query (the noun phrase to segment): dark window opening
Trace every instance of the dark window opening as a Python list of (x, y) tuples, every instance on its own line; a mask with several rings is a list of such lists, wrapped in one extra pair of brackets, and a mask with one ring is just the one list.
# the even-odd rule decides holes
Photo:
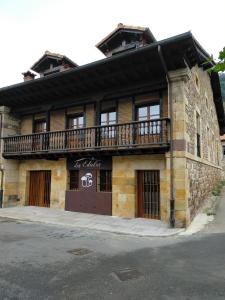
[(99, 186), (99, 190), (103, 192), (111, 192), (112, 190), (112, 171), (110, 170), (100, 170), (100, 177)]
[(46, 132), (47, 130), (47, 124), (45, 119), (41, 119), (37, 120), (34, 120), (34, 125), (33, 132), (35, 133), (39, 133)]
[(67, 116), (67, 129), (76, 129), (83, 128), (84, 126), (84, 116), (82, 115), (78, 115), (74, 116)]
[(71, 170), (69, 176), (70, 176), (69, 181), (70, 184), (69, 185), (70, 190), (78, 190), (79, 188), (79, 171), (77, 170)]
[(200, 157), (201, 157), (201, 144), (200, 129), (200, 117), (198, 113), (196, 113), (196, 138), (197, 152), (197, 156)]

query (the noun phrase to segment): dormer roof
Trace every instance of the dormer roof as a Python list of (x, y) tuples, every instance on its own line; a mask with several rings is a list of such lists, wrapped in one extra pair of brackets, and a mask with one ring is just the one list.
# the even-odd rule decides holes
[(57, 67), (63, 65), (68, 65), (69, 68), (73, 68), (78, 66), (78, 65), (66, 56), (61, 54), (51, 52), (47, 50), (41, 58), (36, 62), (32, 65), (30, 69), (38, 73), (42, 73), (49, 68), (51, 64), (53, 67)]
[(107, 51), (113, 51), (121, 42), (126, 41), (127, 41), (127, 45), (131, 44), (132, 43), (137, 42), (141, 43), (140, 47), (141, 46), (155, 42), (156, 42), (156, 40), (154, 36), (148, 27), (132, 26), (119, 23), (117, 27), (110, 33), (98, 43), (96, 45), (97, 48), (106, 55)]

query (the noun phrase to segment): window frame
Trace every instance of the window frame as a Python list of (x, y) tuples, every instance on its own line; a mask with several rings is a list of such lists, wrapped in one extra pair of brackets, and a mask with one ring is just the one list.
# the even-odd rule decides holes
[[(102, 127), (101, 130), (101, 138), (104, 139), (112, 139), (116, 138), (116, 126), (118, 122), (117, 117), (118, 119), (118, 114), (116, 109), (109, 109), (111, 110), (106, 110), (101, 112), (100, 115), (100, 126)], [(109, 118), (110, 114), (111, 113), (115, 113), (115, 119), (112, 121), (115, 123), (109, 123), (112, 122)], [(106, 120), (107, 121), (103, 122), (105, 124), (102, 124), (102, 115), (105, 114), (107, 115)]]
[[(155, 119), (159, 119), (161, 118), (161, 109), (160, 100), (159, 100), (157, 101), (156, 101), (135, 106), (135, 120), (138, 121), (145, 121), (154, 120), (154, 119), (154, 117), (152, 120), (151, 115), (151, 107), (154, 106), (158, 106), (159, 108), (159, 117)], [(147, 109), (147, 114), (146, 116), (147, 118), (143, 120), (140, 120), (139, 117), (138, 113), (140, 108), (144, 108), (146, 107)]]
[(196, 153), (197, 157), (201, 158), (201, 124), (200, 115), (196, 110)]
[[(69, 190), (79, 190), (79, 170), (69, 170), (69, 175), (68, 173), (69, 177)], [(72, 182), (71, 180), (72, 176), (71, 175), (72, 173), (76, 174), (75, 183), (76, 187), (72, 187), (72, 184), (71, 186)], [(73, 182), (74, 184), (74, 181)]]
[[(112, 170), (110, 170), (100, 169), (99, 172), (98, 177), (99, 175), (98, 186), (98, 191), (101, 192), (112, 192)], [(105, 177), (104, 180), (102, 180), (103, 176), (103, 173)]]
[[(66, 129), (68, 130), (72, 129), (70, 130), (75, 129), (73, 130), (85, 128), (85, 120), (84, 113), (79, 113), (77, 114), (67, 114), (66, 117)], [(83, 125), (82, 127), (72, 128), (69, 127), (69, 123), (70, 119), (73, 120), (71, 119), (76, 120), (80, 120), (78, 119), (82, 117), (83, 119)], [(79, 123), (78, 124), (79, 126)], [(76, 125), (77, 127), (77, 124)]]
[[(47, 119), (45, 118), (41, 118), (39, 119), (34, 119), (33, 122), (33, 133), (38, 133), (36, 134), (41, 133), (46, 133), (47, 131)], [(37, 124), (42, 124), (40, 123), (45, 123), (45, 127), (44, 131), (36, 131), (36, 128)]]
[[(139, 134), (140, 135), (148, 135), (149, 133), (154, 135), (157, 134), (157, 135), (161, 133), (161, 130), (160, 121), (155, 121), (154, 123), (154, 120), (157, 120), (161, 118), (161, 103), (160, 99), (157, 100), (145, 103), (138, 105), (135, 106), (135, 121), (139, 122), (143, 122), (144, 123), (140, 123)], [(151, 107), (153, 107), (154, 106), (158, 106), (159, 110), (159, 113), (157, 118), (151, 118)], [(144, 108), (146, 107), (147, 108), (147, 112), (146, 119), (140, 120), (139, 117), (139, 109)], [(144, 122), (146, 122), (147, 121), (153, 121), (151, 126), (146, 126)], [(155, 116), (157, 115), (152, 115)]]

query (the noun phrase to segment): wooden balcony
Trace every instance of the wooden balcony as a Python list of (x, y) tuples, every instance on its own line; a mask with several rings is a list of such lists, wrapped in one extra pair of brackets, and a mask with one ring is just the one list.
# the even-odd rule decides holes
[(4, 142), (3, 157), (9, 158), (54, 157), (63, 157), (75, 153), (85, 154), (100, 152), (105, 152), (114, 154), (122, 152), (158, 152), (158, 150), (165, 152), (169, 146), (169, 119), (165, 118), (148, 121), (142, 121), (120, 124), (104, 126), (100, 126), (78, 129), (40, 133), (25, 135), (12, 136), (3, 138)]

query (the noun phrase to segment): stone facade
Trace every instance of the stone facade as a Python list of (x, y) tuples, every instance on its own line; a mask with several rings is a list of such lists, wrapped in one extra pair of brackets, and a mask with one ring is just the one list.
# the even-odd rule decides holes
[[(191, 69), (185, 69), (169, 72), (169, 89), (156, 93), (110, 101), (102, 102), (101, 107), (102, 111), (109, 109), (117, 109), (117, 119), (118, 123), (130, 122), (135, 119), (135, 107), (147, 104), (151, 101), (161, 100), (161, 116), (173, 118), (173, 169), (171, 169), (171, 152), (160, 154), (113, 156), (112, 173), (112, 215), (131, 218), (137, 217), (137, 170), (160, 170), (160, 215), (162, 220), (169, 222), (171, 193), (171, 174), (174, 178), (173, 187), (175, 203), (175, 219), (177, 227), (187, 226), (200, 208), (206, 196), (212, 189), (214, 184), (221, 178), (222, 170), (222, 152), (220, 140), (218, 123), (209, 75), (204, 71), (196, 66)], [(12, 205), (28, 205), (29, 172), (35, 170), (51, 170), (51, 192), (50, 199), (51, 207), (64, 208), (65, 204), (65, 192), (67, 188), (67, 173), (66, 158), (54, 161), (42, 159), (33, 159), (21, 161), (1, 159), (1, 167), (5, 169), (4, 176), (4, 206)], [(86, 127), (96, 126), (96, 104), (87, 104), (50, 112), (50, 131), (64, 130), (66, 126), (66, 115), (84, 113)], [(19, 134), (27, 134), (32, 133), (32, 126), (34, 118), (42, 118), (43, 114), (24, 116), (21, 121), (12, 116), (7, 108), (2, 109), (4, 136)], [(199, 130), (200, 142), (200, 156), (197, 152), (197, 130)], [(169, 101), (172, 101), (173, 110), (170, 116)], [(197, 116), (201, 127), (197, 129)]]
[(221, 179), (221, 175), (220, 168), (218, 171), (218, 168), (213, 166), (189, 159), (187, 159), (187, 163), (188, 181), (189, 184), (188, 189), (188, 205), (190, 213), (190, 218), (193, 219), (193, 218), (201, 207), (203, 201), (208, 195), (212, 190), (217, 181)]
[(139, 170), (160, 170), (160, 212), (162, 220), (168, 220), (167, 212), (168, 213), (167, 189), (166, 166), (166, 160), (164, 155), (132, 155), (130, 156), (113, 156), (112, 177), (112, 214), (116, 216), (126, 217), (133, 218), (137, 216), (137, 183), (136, 172)]
[[(198, 67), (194, 67), (191, 69), (178, 70), (170, 73), (170, 81), (171, 99), (173, 102), (173, 117), (174, 125), (173, 136), (174, 150), (173, 154), (174, 158), (174, 184), (175, 206), (176, 226), (187, 226), (196, 214), (208, 193), (210, 192), (217, 181), (221, 179), (222, 173), (222, 150), (220, 141), (218, 121), (214, 103), (209, 74)], [(200, 156), (197, 152), (197, 133), (199, 133), (200, 139)], [(197, 115), (200, 125), (199, 132), (197, 132)]]
[(28, 205), (29, 189), (29, 171), (50, 170), (51, 172), (51, 182), (50, 203), (50, 207), (55, 208), (60, 208), (64, 209), (65, 205), (65, 192), (67, 189), (67, 177), (66, 159), (60, 159), (56, 161), (44, 160), (35, 160), (31, 160), (21, 161), (19, 167), (19, 180), (18, 184), (19, 198), (19, 205)]
[[(7, 205), (8, 206), (14, 206), (18, 204), (19, 197), (18, 194), (19, 167), (19, 162), (16, 160), (10, 160), (4, 159), (1, 155), (0, 159), (1, 165), (1, 176), (3, 176), (3, 206)], [(10, 113), (10, 109), (6, 107), (0, 107), (0, 112), (2, 120), (2, 126), (1, 131), (2, 137), (19, 134), (21, 126), (20, 120), (15, 117)], [(1, 142), (1, 151), (2, 153), (3, 146), (2, 139)]]

